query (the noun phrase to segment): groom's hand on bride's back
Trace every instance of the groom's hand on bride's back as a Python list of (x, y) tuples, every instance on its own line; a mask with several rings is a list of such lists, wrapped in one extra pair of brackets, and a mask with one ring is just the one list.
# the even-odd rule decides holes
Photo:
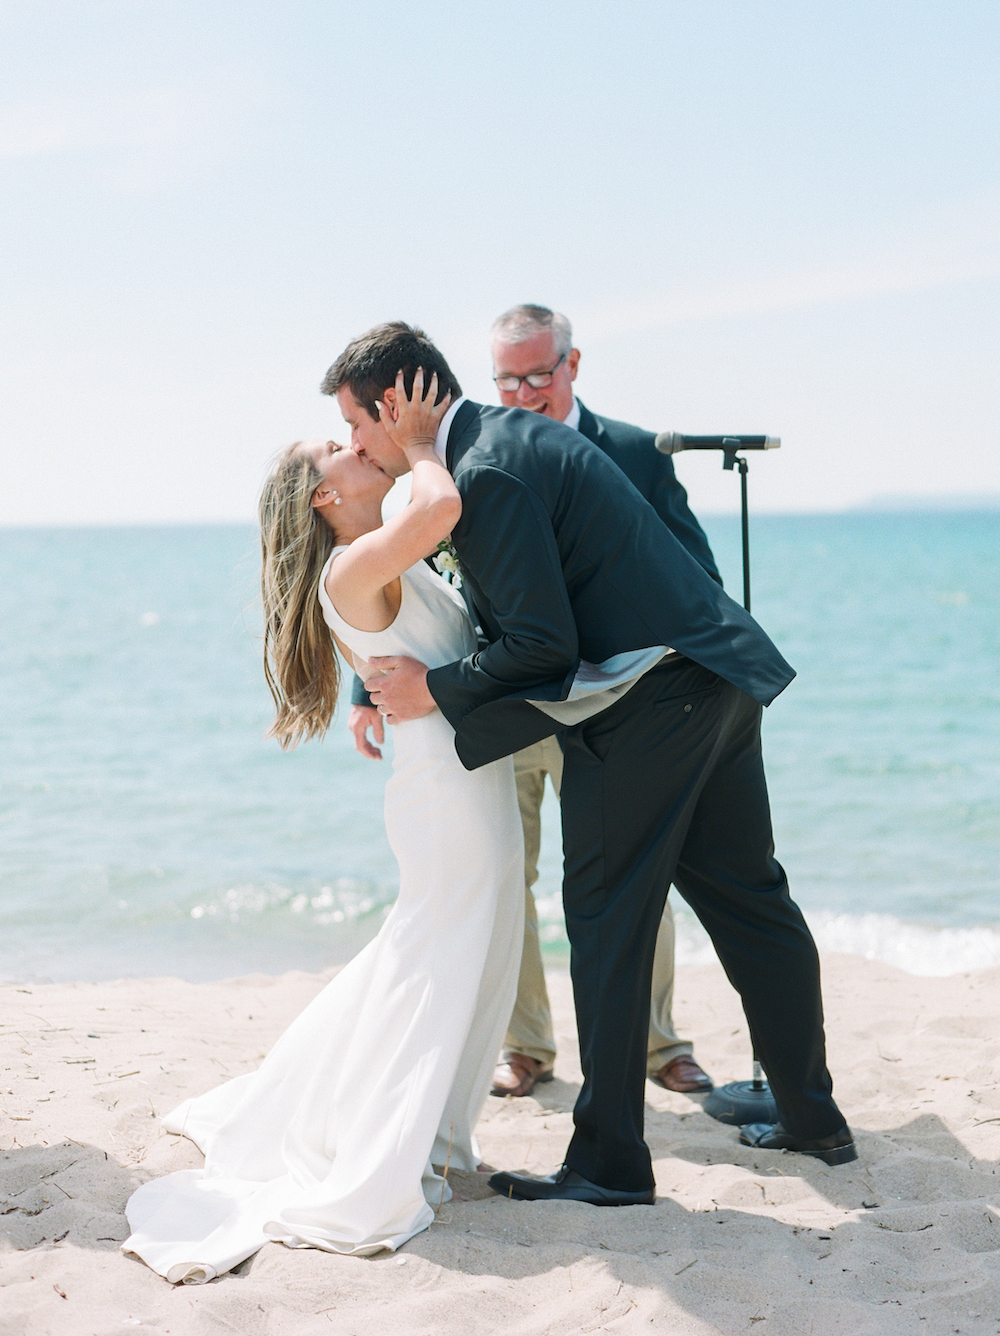
[(354, 738), (356, 750), (368, 759), (382, 760), (382, 753), (368, 738), (368, 729), (371, 728), (374, 740), (379, 746), (384, 744), (385, 738), (383, 717), (375, 706), (368, 706), (353, 704), (348, 717), (348, 727)]
[(371, 657), (369, 662), (373, 670), (365, 680), (365, 688), (374, 704), (386, 722), (392, 724), (404, 722), (425, 716), (436, 708), (436, 704), (427, 687), (427, 666), (414, 659), (404, 656)]

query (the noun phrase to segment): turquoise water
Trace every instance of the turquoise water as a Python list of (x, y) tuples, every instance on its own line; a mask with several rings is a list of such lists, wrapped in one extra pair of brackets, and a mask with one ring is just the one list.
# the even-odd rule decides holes
[[(257, 641), (255, 533), (250, 526), (0, 530), (0, 978), (98, 979), (128, 974), (178, 974), (195, 980), (321, 966), (346, 959), (374, 932), (395, 892), (395, 867), (381, 828), (381, 793), (386, 767), (361, 760), (339, 719), (327, 740), (285, 755), (263, 736), (270, 718)], [(800, 675), (765, 715), (765, 740), (778, 852), (823, 946), (877, 956), (926, 974), (1000, 962), (1000, 514), (943, 514), (762, 517), (753, 523), (754, 611)], [(549, 951), (565, 951), (559, 911), (558, 812), (551, 798), (546, 807), (540, 899)], [(705, 523), (730, 589), (740, 589), (738, 522), (716, 518)], [(704, 959), (709, 948), (691, 916), (681, 913), (680, 958)]]

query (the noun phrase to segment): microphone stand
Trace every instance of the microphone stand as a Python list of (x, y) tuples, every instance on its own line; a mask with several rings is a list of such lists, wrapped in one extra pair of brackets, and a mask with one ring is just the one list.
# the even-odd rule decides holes
[(742, 547), (744, 606), (749, 613), (751, 607), (750, 592), (750, 571), (747, 476), (748, 472), (748, 461), (742, 456), (737, 456), (734, 451), (727, 450), (724, 454), (723, 469), (731, 471), (736, 465), (740, 474), (741, 496), (741, 525)]
[[(775, 1123), (778, 1119), (777, 1109), (768, 1084), (765, 1080), (761, 1063), (753, 1052), (752, 1081), (734, 1081), (713, 1090), (707, 1097), (703, 1106), (708, 1115), (723, 1123), (740, 1126), (752, 1123)], [(751, 605), (747, 475), (748, 464), (745, 458), (736, 454), (740, 441), (726, 437), (724, 444), (723, 470), (732, 471), (736, 467), (740, 475), (741, 497), (741, 523), (744, 607), (749, 613)]]

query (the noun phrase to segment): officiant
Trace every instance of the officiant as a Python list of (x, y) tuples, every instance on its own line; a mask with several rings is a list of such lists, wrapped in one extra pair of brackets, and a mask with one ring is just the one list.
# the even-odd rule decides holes
[[(494, 379), (502, 405), (540, 413), (580, 431), (616, 463), (693, 557), (721, 584), (708, 540), (688, 505), (686, 491), (676, 477), (671, 459), (654, 449), (654, 433), (592, 413), (573, 393), (581, 355), (573, 345), (571, 324), (566, 316), (543, 306), (526, 304), (513, 307), (495, 321), (490, 332)], [(526, 872), (525, 938), (516, 1004), (493, 1086), (493, 1094), (526, 1095), (552, 1072), (556, 1050), (540, 947), (537, 914), (532, 888), (537, 879), (540, 842), (540, 811), (547, 776), (558, 796), (562, 778), (562, 750), (554, 735), (514, 754), (516, 782), (525, 840)], [(710, 1092), (713, 1081), (694, 1059), (692, 1042), (677, 1036), (672, 1015), (676, 926), (668, 897), (658, 931), (654, 961), (647, 1056), (647, 1077), (665, 1088), (685, 1093)]]

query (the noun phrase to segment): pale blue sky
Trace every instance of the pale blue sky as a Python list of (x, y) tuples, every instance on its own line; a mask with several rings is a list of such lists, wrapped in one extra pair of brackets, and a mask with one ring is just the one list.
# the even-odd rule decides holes
[[(0, 4), (0, 245), (3, 251), (0, 523), (250, 518), (267, 456), (290, 439), (344, 433), (333, 403), (316, 393), (321, 375), (349, 337), (383, 318), (420, 322), (448, 355), (468, 394), (493, 401), (486, 335), (494, 315), (518, 300), (545, 302), (569, 314), (583, 352), (579, 393), (594, 409), (657, 429), (780, 433), (785, 448), (753, 463), (751, 483), (757, 508), (798, 511), (844, 507), (880, 493), (1000, 493), (1000, 6), (994, 0), (804, 3), (644, 0), (628, 4), (402, 3), (36, 0)], [(719, 511), (736, 503), (735, 483), (713, 456), (678, 461), (697, 507)]]

